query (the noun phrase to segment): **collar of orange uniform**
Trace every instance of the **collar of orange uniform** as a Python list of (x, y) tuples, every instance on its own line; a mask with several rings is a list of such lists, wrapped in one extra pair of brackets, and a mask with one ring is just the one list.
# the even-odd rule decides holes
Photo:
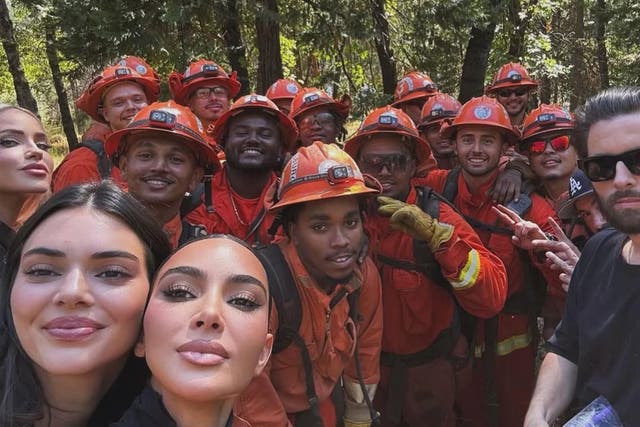
[[(290, 269), (292, 270), (296, 279), (305, 287), (313, 287), (319, 289), (321, 289), (316, 280), (310, 275), (299, 256), (294, 244), (288, 239), (284, 239), (279, 245), (289, 264)], [(355, 268), (354, 273), (348, 282), (339, 284), (335, 288), (330, 296), (339, 291), (340, 287), (343, 287), (350, 293), (360, 288), (363, 280), (362, 268), (359, 266)]]
[(497, 178), (499, 172), (497, 169), (488, 180), (480, 186), (476, 194), (472, 194), (465, 180), (463, 173), (460, 173), (459, 180), (463, 180), (461, 185), (458, 185), (459, 195), (463, 200), (470, 202), (474, 204), (481, 204), (491, 199), (488, 193), (490, 189), (494, 184)]
[(182, 221), (179, 214), (178, 214), (169, 221), (170, 222), (165, 223), (163, 227), (164, 232), (166, 233), (171, 243), (173, 249), (178, 248), (180, 236), (182, 232)]

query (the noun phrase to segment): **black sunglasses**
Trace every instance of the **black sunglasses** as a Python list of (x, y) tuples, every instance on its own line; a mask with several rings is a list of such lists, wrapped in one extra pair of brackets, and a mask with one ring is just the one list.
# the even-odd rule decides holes
[(398, 171), (405, 171), (410, 161), (410, 157), (404, 154), (390, 154), (386, 155), (370, 154), (360, 156), (359, 165), (362, 171), (371, 174), (376, 174), (381, 172), (384, 166), (391, 173)]
[(520, 88), (516, 89), (503, 89), (498, 91), (499, 96), (501, 97), (508, 98), (512, 93), (516, 95), (517, 96), (523, 96), (528, 90), (524, 88)]
[(580, 162), (583, 170), (589, 179), (596, 182), (601, 181), (605, 181), (614, 179), (616, 172), (616, 166), (618, 162), (623, 162), (629, 171), (635, 175), (640, 175), (640, 149), (635, 149), (618, 155), (610, 156), (595, 156), (586, 158)]

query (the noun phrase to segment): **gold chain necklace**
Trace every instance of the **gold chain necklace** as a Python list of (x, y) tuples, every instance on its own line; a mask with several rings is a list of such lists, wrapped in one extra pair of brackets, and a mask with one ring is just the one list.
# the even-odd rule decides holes
[(236, 217), (241, 225), (245, 226), (249, 225), (241, 219), (238, 208), (237, 208), (231, 189), (229, 189), (229, 195), (232, 206)]

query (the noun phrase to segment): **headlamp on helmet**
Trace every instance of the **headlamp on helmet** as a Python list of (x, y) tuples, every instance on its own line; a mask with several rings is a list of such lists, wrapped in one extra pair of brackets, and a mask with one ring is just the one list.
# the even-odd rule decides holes
[(517, 73), (513, 73), (515, 74), (511, 74), (508, 78), (511, 82), (517, 83), (522, 81), (522, 75), (521, 75)]
[(207, 63), (202, 66), (202, 72), (204, 73), (216, 75), (218, 74), (218, 66), (214, 64), (211, 64)]
[(384, 125), (388, 125), (393, 126), (398, 125), (398, 119), (396, 116), (387, 114), (381, 114), (378, 119), (378, 123)]
[(123, 67), (121, 68), (117, 68), (114, 73), (116, 78), (122, 77), (125, 76), (132, 75), (131, 71), (129, 68)]
[(327, 179), (329, 183), (333, 185), (344, 181), (354, 176), (353, 172), (349, 166), (343, 165), (333, 166), (327, 170)]
[(537, 116), (536, 121), (537, 122), (542, 125), (548, 125), (552, 124), (556, 122), (556, 115), (552, 113), (545, 113)]
[(166, 111), (160, 110), (154, 110), (150, 112), (149, 119), (150, 124), (155, 127), (167, 129), (171, 129), (175, 128), (176, 122), (176, 116), (173, 114)]
[(312, 93), (314, 94), (310, 94), (304, 98), (303, 105), (314, 102), (320, 99), (320, 95), (316, 93)]

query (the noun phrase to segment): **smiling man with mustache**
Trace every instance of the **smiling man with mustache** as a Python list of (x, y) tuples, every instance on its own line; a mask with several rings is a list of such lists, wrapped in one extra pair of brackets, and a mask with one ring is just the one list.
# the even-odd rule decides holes
[(268, 232), (275, 216), (267, 212), (264, 203), (269, 188), (277, 177), (275, 171), (280, 169), (285, 153), (295, 151), (298, 133), (295, 123), (277, 108), (273, 102), (263, 95), (250, 94), (242, 97), (232, 105), (229, 111), (219, 118), (213, 133), (215, 140), (223, 147), (226, 157), (226, 162), (220, 172), (213, 175), (210, 185), (206, 185), (201, 203), (185, 217), (194, 224), (203, 224), (209, 233), (231, 234), (250, 243), (257, 242), (268, 243), (272, 240)]
[(216, 153), (204, 138), (202, 124), (189, 109), (172, 101), (154, 103), (142, 109), (134, 118), (128, 127), (110, 135), (105, 144), (106, 153), (118, 163), (129, 192), (148, 209), (152, 217), (162, 225), (174, 248), (192, 238), (205, 233), (204, 227), (195, 227), (180, 218), (180, 207), (185, 193), (193, 190), (202, 179), (204, 169), (208, 167), (219, 171), (220, 165)]
[(601, 397), (619, 417), (620, 425), (631, 426), (640, 425), (640, 409), (637, 404), (640, 397), (640, 384), (632, 373), (639, 370), (640, 329), (632, 327), (640, 309), (640, 289), (637, 284), (640, 266), (640, 89), (636, 87), (620, 87), (606, 90), (591, 98), (576, 112), (577, 122), (574, 143), (582, 162), (581, 167), (591, 181), (602, 211), (612, 228), (602, 230), (591, 238), (584, 249), (572, 275), (563, 319), (548, 343), (549, 351), (542, 364), (535, 393), (529, 407), (525, 427), (548, 426), (573, 400), (583, 407)]

